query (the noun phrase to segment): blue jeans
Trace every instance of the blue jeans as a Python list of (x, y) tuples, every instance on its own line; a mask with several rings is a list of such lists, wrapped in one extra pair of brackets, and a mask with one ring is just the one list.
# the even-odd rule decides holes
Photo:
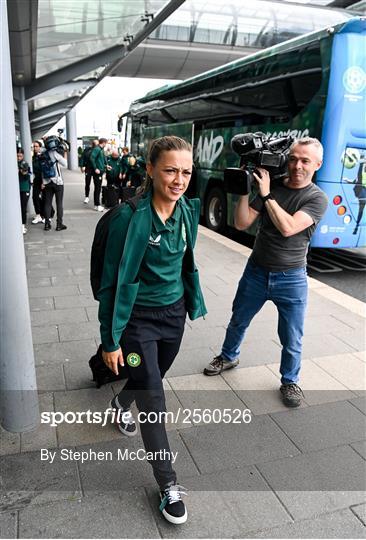
[(302, 340), (308, 288), (306, 268), (291, 269), (284, 272), (271, 272), (262, 267), (256, 265), (249, 260), (238, 286), (232, 309), (232, 316), (228, 326), (221, 354), (229, 361), (235, 360), (240, 355), (240, 346), (243, 340), (245, 332), (251, 321), (267, 300), (271, 300), (276, 305), (279, 317), (277, 329), (282, 348), (280, 371), (282, 384), (296, 383), (298, 381), (301, 362)]

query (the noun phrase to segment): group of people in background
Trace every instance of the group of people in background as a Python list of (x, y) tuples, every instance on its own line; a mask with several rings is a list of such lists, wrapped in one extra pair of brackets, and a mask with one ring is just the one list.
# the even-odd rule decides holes
[(57, 213), (56, 218), (56, 231), (61, 231), (67, 229), (63, 222), (63, 202), (64, 184), (60, 166), (65, 167), (67, 162), (63, 151), (58, 148), (57, 143), (58, 137), (51, 136), (41, 141), (39, 140), (33, 142), (32, 167), (24, 160), (24, 149), (19, 147), (17, 151), (18, 173), (22, 220), (22, 230), (25, 235), (27, 231), (27, 208), (31, 190), (32, 188), (32, 198), (35, 214), (31, 224), (43, 223), (45, 231), (49, 231), (52, 228), (51, 221), (55, 213), (52, 202), (55, 195)]
[[(67, 162), (64, 152), (58, 149), (56, 136), (51, 136), (42, 140), (33, 141), (32, 148), (33, 152), (31, 165), (24, 160), (24, 151), (20, 146), (17, 150), (18, 171), (21, 207), (23, 234), (27, 233), (27, 209), (31, 191), (35, 215), (31, 224), (44, 224), (44, 230), (49, 231), (52, 227), (52, 219), (55, 213), (52, 203), (54, 196), (56, 201), (56, 231), (61, 231), (67, 228), (63, 221), (63, 204), (64, 184), (60, 166), (66, 168)], [(101, 212), (106, 207), (110, 208), (132, 196), (144, 179), (146, 168), (144, 158), (129, 153), (129, 148), (106, 147), (108, 143), (107, 138), (93, 139), (91, 146), (84, 149), (80, 155), (79, 162), (81, 169), (85, 174), (85, 204), (89, 203), (90, 188), (92, 180), (94, 185), (94, 209)]]
[(131, 154), (128, 147), (123, 147), (120, 152), (118, 148), (111, 148), (108, 152), (106, 151), (107, 139), (101, 138), (92, 141), (92, 145), (84, 149), (80, 158), (80, 163), (81, 171), (85, 173), (85, 196), (84, 203), (89, 204), (90, 188), (92, 179), (94, 184), (94, 209), (97, 211), (103, 211), (104, 207), (112, 207), (132, 196), (136, 188), (140, 186), (144, 178), (146, 168), (144, 158)]

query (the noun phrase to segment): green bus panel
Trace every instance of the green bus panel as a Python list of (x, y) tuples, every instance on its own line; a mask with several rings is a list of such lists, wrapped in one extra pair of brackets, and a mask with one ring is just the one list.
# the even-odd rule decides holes
[(150, 141), (163, 136), (174, 135), (182, 138), (188, 141), (193, 145), (193, 122), (186, 122), (184, 123), (179, 123), (169, 124), (157, 126), (147, 127), (143, 126), (141, 135), (140, 139), (142, 142), (142, 146), (141, 150), (146, 160)]

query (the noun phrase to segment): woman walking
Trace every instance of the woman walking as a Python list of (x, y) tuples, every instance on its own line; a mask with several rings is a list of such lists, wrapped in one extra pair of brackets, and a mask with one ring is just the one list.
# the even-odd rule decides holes
[[(186, 312), (192, 320), (207, 314), (194, 261), (193, 252), (197, 234), (200, 203), (198, 199), (188, 200), (184, 196), (192, 174), (192, 146), (184, 140), (174, 136), (166, 136), (152, 142), (147, 163), (147, 176), (135, 211), (128, 205), (123, 205), (111, 219), (105, 255), (101, 286), (98, 295), (104, 363), (117, 374), (119, 365), (126, 365), (128, 373), (127, 383), (120, 393), (111, 400), (111, 408), (120, 412), (118, 426), (121, 432), (130, 437), (138, 431), (130, 410), (131, 403), (135, 401), (141, 417), (147, 419), (149, 413), (156, 413), (155, 418), (166, 409), (162, 379), (177, 355), (183, 336)], [(160, 492), (160, 509), (167, 520), (175, 524), (185, 523), (188, 514), (182, 499), (183, 490), (178, 484), (172, 461), (164, 420), (153, 422), (141, 422), (140, 428), (146, 452), (155, 457), (150, 461)]]

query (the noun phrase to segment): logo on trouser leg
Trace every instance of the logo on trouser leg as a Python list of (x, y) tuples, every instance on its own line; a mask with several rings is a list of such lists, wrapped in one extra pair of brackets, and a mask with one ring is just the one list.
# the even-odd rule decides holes
[(141, 363), (141, 356), (136, 353), (130, 353), (127, 357), (127, 362), (129, 366), (134, 367), (138, 367)]

